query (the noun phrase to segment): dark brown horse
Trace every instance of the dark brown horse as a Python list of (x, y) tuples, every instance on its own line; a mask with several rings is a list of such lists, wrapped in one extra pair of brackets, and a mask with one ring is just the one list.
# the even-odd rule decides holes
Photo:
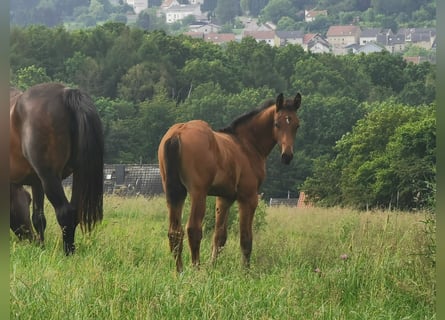
[(34, 234), (31, 223), (30, 216), (30, 211), (31, 197), (28, 191), (26, 191), (23, 187), (14, 184), (10, 184), (10, 227), (12, 231), (16, 234), (18, 238), (22, 240), (27, 239), (31, 241), (34, 239)]
[(296, 112), (302, 102), (299, 92), (294, 98), (285, 100), (282, 93), (274, 100), (267, 101), (260, 109), (254, 110), (238, 118), (227, 128), (214, 132), (207, 123), (197, 120), (173, 125), (162, 138), (158, 151), (159, 165), (169, 213), (169, 229), (168, 233), (170, 248), (175, 258), (177, 271), (182, 272), (182, 255), (184, 231), (181, 223), (182, 209), (188, 191), (191, 198), (191, 211), (186, 228), (191, 252), (193, 265), (198, 266), (200, 246), (202, 235), (202, 221), (204, 215), (207, 195), (216, 195), (216, 221), (213, 242), (212, 256), (213, 262), (225, 244), (227, 236), (227, 217), (229, 209), (235, 200), (239, 203), (240, 241), (244, 265), (249, 266), (252, 247), (252, 222), (258, 202), (258, 190), (265, 177), (265, 168), (266, 158), (277, 143), (280, 147), (282, 163), (289, 164), (293, 157), (293, 145), (299, 123)]
[[(81, 90), (68, 88), (61, 84), (53, 83), (46, 83), (33, 86), (23, 93), (14, 88), (10, 88), (10, 182), (19, 185), (30, 185), (32, 189), (32, 221), (38, 235), (38, 239), (43, 245), (46, 222), (44, 214), (44, 197), (45, 193), (55, 210), (58, 223), (62, 228), (64, 251), (67, 255), (75, 251), (74, 239), (76, 226), (80, 223), (82, 230), (90, 231), (95, 224), (103, 218), (103, 154), (104, 146), (102, 126), (98, 113), (90, 97)], [(73, 173), (71, 201), (67, 200), (61, 181)]]

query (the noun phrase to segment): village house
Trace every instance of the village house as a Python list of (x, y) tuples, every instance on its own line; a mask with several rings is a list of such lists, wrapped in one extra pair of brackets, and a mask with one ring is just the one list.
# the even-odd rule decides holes
[(165, 15), (166, 23), (170, 24), (182, 20), (188, 16), (194, 16), (196, 20), (204, 20), (208, 17), (201, 12), (200, 6), (201, 0), (197, 0), (192, 4), (181, 4), (176, 0), (166, 0), (161, 4), (160, 11)]
[(275, 35), (275, 31), (269, 30), (267, 31), (244, 31), (243, 34), (243, 38), (246, 37), (252, 37), (258, 42), (264, 41), (271, 46), (280, 46), (280, 44), (279, 40)]
[(302, 46), (305, 51), (313, 53), (330, 53), (331, 51), (331, 46), (328, 41), (324, 38), (318, 33), (308, 33), (310, 34), (305, 34), (303, 40), (303, 44)]
[(218, 33), (221, 28), (221, 26), (215, 24), (202, 21), (196, 21), (196, 22), (192, 24), (188, 27), (189, 31), (193, 32), (204, 33), (204, 34), (211, 33)]
[(305, 10), (305, 22), (310, 22), (314, 21), (316, 16), (327, 16), (327, 10)]
[(210, 42), (221, 45), (232, 41), (236, 41), (236, 38), (234, 34), (232, 33), (206, 33), (208, 34), (204, 34), (204, 40), (208, 42)]
[(428, 50), (432, 49), (433, 44), (436, 38), (436, 30), (433, 28), (401, 28), (398, 33), (404, 35), (406, 44), (411, 44)]
[(358, 44), (359, 42), (361, 30), (359, 26), (351, 25), (338, 25), (334, 26), (330, 26), (328, 30), (326, 36), (327, 41), (329, 42), (332, 47), (332, 52), (335, 54), (346, 54), (347, 52), (346, 46), (353, 44)]
[(401, 33), (394, 34), (391, 30), (392, 29), (386, 29), (381, 31), (382, 32), (377, 35), (377, 43), (378, 43), (384, 46), (386, 50), (392, 53), (402, 52), (405, 48), (405, 35)]
[(377, 42), (377, 37), (380, 32), (381, 32), (381, 28), (363, 28), (361, 31), (360, 35), (359, 42), (360, 45), (364, 45), (371, 42)]
[(381, 52), (385, 50), (385, 48), (381, 45), (375, 42), (368, 42), (363, 45), (357, 44), (352, 44), (344, 47), (347, 51), (354, 54), (358, 54), (362, 53), (367, 54), (377, 52)]
[(303, 41), (304, 33), (301, 31), (276, 31), (275, 34), (280, 46), (284, 46), (288, 44), (296, 44), (303, 45)]

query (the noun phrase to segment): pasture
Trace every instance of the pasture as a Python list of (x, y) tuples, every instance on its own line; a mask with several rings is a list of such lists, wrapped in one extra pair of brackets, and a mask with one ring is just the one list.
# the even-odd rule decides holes
[(164, 198), (123, 198), (107, 195), (104, 199), (104, 221), (90, 234), (82, 234), (79, 229), (76, 239), (77, 252), (68, 258), (63, 254), (60, 230), (52, 207), (47, 200), (45, 206), (47, 220), (46, 245), (43, 249), (26, 241), (19, 241), (10, 231), (10, 319), (292, 319), (435, 319), (435, 276), (432, 231), (427, 213), (379, 212), (362, 213), (345, 209), (325, 209), (267, 208), (264, 226), (254, 231), (251, 269), (242, 268), (237, 225), (230, 230), (226, 246), (219, 256), (216, 265), (210, 264), (211, 248), (211, 233), (205, 232), (201, 247), (201, 268), (197, 270), (191, 266), (188, 243), (184, 242), (184, 272), (178, 276), (169, 248), (167, 236), (168, 220)]

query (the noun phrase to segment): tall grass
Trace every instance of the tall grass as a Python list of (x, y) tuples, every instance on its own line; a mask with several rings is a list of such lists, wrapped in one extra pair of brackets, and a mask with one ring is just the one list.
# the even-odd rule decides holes
[(342, 209), (323, 209), (267, 208), (266, 225), (255, 232), (251, 269), (245, 270), (241, 265), (238, 231), (233, 227), (225, 248), (215, 265), (210, 264), (211, 234), (207, 232), (202, 242), (201, 257), (202, 265), (199, 271), (191, 267), (188, 246), (184, 246), (185, 271), (180, 275), (176, 274), (173, 258), (169, 254), (167, 235), (167, 218), (164, 199), (106, 197), (105, 202), (105, 215), (103, 223), (90, 234), (76, 233), (77, 250), (75, 256), (65, 257), (61, 245), (61, 234), (51, 207), (47, 206), (48, 224), (45, 249), (19, 240), (10, 234), (10, 319), (294, 319), (435, 319), (435, 271), (430, 256), (424, 254), (431, 244), (431, 234), (425, 231), (425, 214), (391, 213), (383, 212), (363, 213)]

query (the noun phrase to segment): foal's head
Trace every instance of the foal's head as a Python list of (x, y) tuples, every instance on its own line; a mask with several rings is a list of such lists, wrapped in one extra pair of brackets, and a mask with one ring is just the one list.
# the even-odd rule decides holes
[(288, 99), (284, 100), (282, 93), (277, 96), (276, 103), (276, 109), (274, 117), (274, 139), (281, 148), (281, 161), (286, 164), (289, 164), (293, 157), (293, 146), (297, 130), (299, 127), (299, 120), (296, 114), (297, 109), (301, 106), (301, 96), (299, 92), (293, 99)]

